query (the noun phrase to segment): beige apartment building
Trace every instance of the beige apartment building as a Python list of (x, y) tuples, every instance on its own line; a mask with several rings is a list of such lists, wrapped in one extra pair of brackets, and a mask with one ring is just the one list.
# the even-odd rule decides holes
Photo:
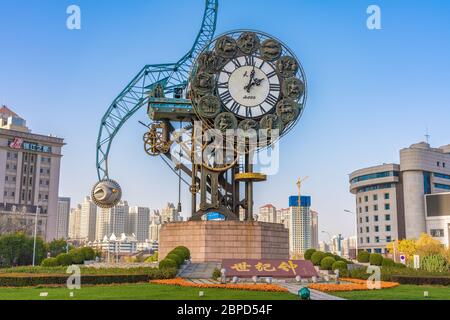
[[(428, 219), (426, 213), (426, 205), (425, 200), (427, 195), (450, 192), (450, 145), (432, 149), (428, 143), (422, 142), (411, 146), (400, 151), (400, 164), (386, 164), (357, 170), (350, 175), (350, 192), (356, 195), (356, 206), (358, 233), (357, 237), (358, 248), (372, 252), (385, 253), (387, 243), (400, 239), (418, 238), (421, 233), (428, 233), (446, 245), (449, 246), (449, 225), (446, 225), (446, 214), (442, 214), (441, 225), (436, 225), (435, 219)], [(427, 225), (427, 219), (434, 222)]]
[(0, 204), (0, 216), (8, 223), (19, 221), (20, 226), (26, 229), (34, 224), (36, 212), (38, 212), (38, 234), (44, 237), (49, 241), (57, 238), (57, 219), (60, 166), (64, 141), (60, 138), (31, 133), (26, 125), (26, 121), (4, 105), (0, 110)]

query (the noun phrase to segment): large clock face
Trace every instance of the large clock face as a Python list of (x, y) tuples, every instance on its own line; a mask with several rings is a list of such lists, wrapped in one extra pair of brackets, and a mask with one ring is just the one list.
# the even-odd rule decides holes
[(252, 118), (258, 118), (266, 114), (275, 108), (281, 93), (281, 89), (280, 80), (275, 68), (271, 63), (250, 55), (236, 58), (228, 62), (219, 73), (217, 87), (219, 97), (225, 108), (239, 117)]

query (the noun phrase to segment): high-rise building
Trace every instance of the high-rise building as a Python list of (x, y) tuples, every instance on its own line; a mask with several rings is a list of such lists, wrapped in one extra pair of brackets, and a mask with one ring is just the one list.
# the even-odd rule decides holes
[(300, 202), (298, 196), (291, 196), (289, 199), (290, 227), (289, 230), (289, 246), (291, 255), (302, 255), (306, 250), (311, 248), (311, 214), (310, 210), (311, 202), (311, 197), (307, 196), (301, 196)]
[(443, 228), (444, 234), (435, 233), (435, 227), (431, 222), (432, 218), (427, 218), (425, 206), (425, 195), (448, 192), (450, 188), (450, 145), (432, 149), (428, 143), (422, 142), (411, 146), (400, 151), (400, 164), (384, 164), (355, 171), (350, 176), (350, 190), (356, 197), (356, 205), (358, 236), (358, 249), (363, 249), (372, 252), (385, 253), (387, 243), (395, 240), (407, 238), (418, 238), (421, 233), (428, 233), (442, 242), (448, 232), (448, 227)]
[(94, 241), (96, 238), (96, 229), (97, 211), (97, 207), (90, 197), (86, 197), (81, 205), (80, 226), (80, 239), (87, 241)]
[(125, 234), (128, 228), (128, 223), (129, 207), (127, 201), (120, 201), (115, 207), (108, 209), (100, 208), (97, 216), (96, 227), (96, 240), (101, 241), (105, 236), (109, 238), (113, 234), (118, 235)]
[(173, 203), (168, 203), (166, 207), (162, 209), (161, 216), (161, 220), (162, 224), (173, 222), (183, 221), (182, 220), (182, 218), (178, 211), (177, 207), (176, 209)]
[(68, 237), (70, 206), (71, 199), (67, 197), (61, 197), (58, 199), (57, 222), (57, 227), (56, 238), (59, 239), (67, 239)]
[(275, 207), (271, 204), (267, 204), (259, 208), (258, 221), (263, 222), (273, 223), (277, 223), (277, 211)]
[(285, 209), (281, 209), (277, 210), (277, 223), (279, 223), (283, 224), (286, 229), (290, 229), (290, 209), (288, 208), (283, 208)]
[(150, 209), (145, 207), (138, 207), (130, 207), (128, 216), (129, 230), (126, 232), (129, 234), (135, 234), (136, 238), (138, 242), (143, 242), (149, 239), (150, 212)]
[(158, 219), (152, 218), (151, 221), (151, 223), (149, 227), (149, 240), (152, 241), (158, 241), (159, 243), (159, 238), (161, 226), (161, 224)]
[[(28, 223), (28, 217), (34, 216), (37, 210), (39, 211), (38, 230), (49, 242), (57, 237), (57, 214), (61, 153), (64, 144), (63, 139), (46, 135), (33, 134), (26, 125), (26, 121), (4, 105), (0, 110), (0, 201), (3, 205), (2, 215), (9, 215), (9, 221), (14, 221), (19, 211)], [(13, 207), (17, 211), (12, 211)]]
[(330, 252), (330, 245), (327, 243), (323, 241), (320, 241), (319, 244), (319, 250), (323, 252)]
[(311, 248), (318, 249), (319, 247), (319, 236), (318, 217), (318, 212), (311, 210)]
[(355, 259), (357, 255), (356, 252), (356, 236), (351, 236), (353, 237), (349, 237), (342, 240), (342, 255), (344, 258), (351, 259)]
[(69, 238), (74, 240), (78, 240), (82, 237), (80, 237), (81, 216), (81, 205), (77, 205), (77, 208), (75, 208), (71, 209), (70, 213), (69, 222), (69, 230), (68, 234)]

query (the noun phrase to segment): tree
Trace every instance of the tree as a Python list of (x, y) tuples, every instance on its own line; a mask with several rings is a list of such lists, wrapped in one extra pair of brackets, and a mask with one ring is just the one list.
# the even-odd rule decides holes
[[(14, 234), (7, 234), (0, 237), (0, 266), (5, 267), (10, 267), (31, 265), (33, 261), (33, 245), (34, 239), (22, 233), (16, 233)], [(46, 247), (44, 241), (39, 237), (36, 238), (36, 254), (35, 261), (36, 265), (39, 265), (46, 255)]]
[(423, 233), (422, 233), (418, 240), (416, 242), (416, 254), (423, 257), (431, 255), (443, 254), (444, 249), (445, 249), (442, 245), (438, 240), (432, 238), (429, 234)]
[(55, 257), (62, 253), (66, 253), (67, 251), (67, 249), (71, 250), (72, 249), (72, 245), (71, 247), (70, 244), (68, 249), (67, 247), (68, 243), (63, 239), (58, 239), (60, 240), (54, 240), (48, 244), (48, 251), (50, 252), (51, 256), (51, 257)]

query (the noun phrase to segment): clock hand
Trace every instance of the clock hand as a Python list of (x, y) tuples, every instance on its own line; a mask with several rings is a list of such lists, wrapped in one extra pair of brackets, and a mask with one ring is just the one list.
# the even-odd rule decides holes
[(249, 93), (250, 93), (251, 87), (254, 85), (253, 82), (256, 72), (255, 71), (255, 66), (251, 72), (250, 76), (250, 80), (247, 86), (244, 87), (245, 90)]

